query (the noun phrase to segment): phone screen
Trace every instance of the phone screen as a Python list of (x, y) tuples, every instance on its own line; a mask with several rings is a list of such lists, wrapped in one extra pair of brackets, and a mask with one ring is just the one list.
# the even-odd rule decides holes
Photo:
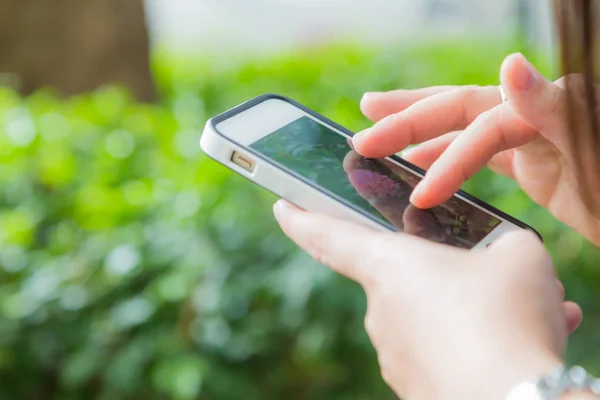
[(360, 156), (353, 150), (348, 139), (324, 125), (308, 117), (304, 116), (254, 143), (251, 147), (275, 163), (310, 182), (322, 190), (339, 198), (393, 230), (409, 233), (426, 239), (460, 248), (471, 249), (500, 225), (502, 221), (460, 198), (454, 197), (445, 203), (432, 209), (424, 210), (414, 207), (409, 200), (412, 191), (421, 178), (408, 170), (388, 160), (382, 159), (368, 159)]

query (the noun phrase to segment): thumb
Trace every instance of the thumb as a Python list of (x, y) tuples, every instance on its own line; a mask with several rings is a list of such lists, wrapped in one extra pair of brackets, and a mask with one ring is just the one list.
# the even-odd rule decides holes
[[(446, 265), (450, 257), (461, 257), (464, 252), (408, 235), (380, 232), (343, 220), (324, 215), (306, 212), (283, 200), (279, 200), (274, 207), (275, 216), (285, 234), (317, 261), (329, 267), (333, 270), (361, 284), (366, 291), (378, 286), (380, 282), (389, 279), (390, 273), (396, 276), (403, 275), (403, 282), (414, 285), (419, 274), (428, 270), (427, 265)], [(456, 264), (461, 265), (463, 261), (457, 259)], [(402, 264), (397, 260), (400, 253)]]
[(274, 207), (275, 216), (285, 234), (318, 262), (329, 267), (335, 271), (361, 284), (365, 289), (376, 280), (377, 271), (384, 262), (385, 255), (378, 252), (384, 243), (385, 234), (350, 222), (323, 215), (306, 212), (284, 200), (279, 200)]
[(522, 54), (518, 53), (506, 58), (501, 68), (501, 83), (510, 104), (513, 109), (524, 121), (528, 125), (540, 132), (551, 126), (559, 126), (565, 123), (565, 108), (563, 100), (564, 90), (544, 77)]

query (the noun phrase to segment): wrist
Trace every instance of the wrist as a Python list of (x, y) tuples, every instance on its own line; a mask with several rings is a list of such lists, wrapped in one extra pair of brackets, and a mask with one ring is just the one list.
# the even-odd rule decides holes
[(575, 400), (600, 399), (600, 380), (591, 375), (581, 366), (574, 366), (570, 367), (562, 365), (551, 371), (541, 375), (534, 379), (521, 383), (512, 389), (506, 400)]
[(529, 354), (510, 364), (506, 364), (502, 366), (502, 370), (497, 373), (498, 378), (497, 381), (498, 388), (497, 393), (500, 394), (496, 397), (500, 400), (505, 400), (513, 389), (519, 385), (529, 381), (537, 377), (541, 377), (556, 369), (563, 364), (563, 358), (555, 353), (547, 351), (540, 351)]
[[(531, 350), (512, 354), (506, 353), (499, 357), (495, 357), (491, 354), (482, 354), (481, 362), (471, 367), (464, 369), (464, 365), (456, 364), (452, 374), (446, 367), (434, 374), (430, 374), (415, 370), (410, 371), (417, 374), (409, 377), (409, 381), (413, 383), (409, 393), (402, 393), (408, 400), (432, 400), (442, 398), (447, 398), (467, 400), (505, 400), (513, 388), (522, 383), (539, 376), (543, 376), (563, 364), (562, 357), (549, 351)], [(566, 398), (563, 400), (579, 400), (578, 398)], [(588, 400), (585, 397), (580, 400)]]

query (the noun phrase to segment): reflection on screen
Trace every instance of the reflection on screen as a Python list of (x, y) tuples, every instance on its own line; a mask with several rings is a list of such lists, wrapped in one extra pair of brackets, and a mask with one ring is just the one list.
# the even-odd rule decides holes
[(409, 203), (410, 194), (421, 178), (388, 160), (365, 159), (353, 151), (348, 140), (336, 132), (308, 117), (301, 118), (254, 143), (251, 147), (270, 159), (328, 192), (336, 195), (392, 229), (405, 232), (437, 242), (463, 248), (471, 249), (499, 225), (501, 221), (468, 203), (455, 197), (440, 206), (427, 210), (420, 210)]

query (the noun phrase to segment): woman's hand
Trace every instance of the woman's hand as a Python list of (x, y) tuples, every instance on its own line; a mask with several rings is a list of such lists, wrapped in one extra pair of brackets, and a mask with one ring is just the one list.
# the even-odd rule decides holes
[(408, 399), (503, 399), (512, 386), (531, 377), (546, 373), (560, 363), (568, 333), (581, 321), (581, 310), (574, 303), (564, 303), (551, 260), (540, 242), (533, 234), (525, 232), (505, 236), (486, 252), (468, 252), (422, 240), (405, 234), (379, 233), (344, 221), (304, 212), (284, 201), (279, 201), (275, 207), (275, 215), (286, 234), (318, 261), (361, 284), (367, 294), (368, 310), (365, 325), (378, 354), (384, 378), (401, 397)]
[[(366, 94), (360, 106), (366, 116), (377, 122), (374, 127), (355, 136), (354, 145), (357, 152), (366, 157), (378, 158), (391, 155), (413, 144), (424, 143), (405, 153), (406, 159), (428, 171), (427, 176), (414, 191), (411, 200), (419, 208), (430, 208), (450, 198), (464, 182), (487, 164), (495, 171), (516, 180), (527, 194), (537, 203), (549, 209), (556, 218), (575, 229), (600, 246), (600, 220), (597, 216), (599, 210), (592, 210), (580, 197), (576, 173), (577, 159), (588, 160), (590, 170), (595, 167), (592, 161), (600, 156), (594, 153), (593, 145), (589, 147), (589, 154), (574, 154), (571, 148), (565, 98), (564, 78), (554, 83), (546, 80), (521, 54), (509, 56), (502, 67), (501, 80), (509, 101), (503, 104), (498, 87), (442, 87), (417, 90)], [(586, 188), (600, 196), (600, 179), (597, 187)]]

